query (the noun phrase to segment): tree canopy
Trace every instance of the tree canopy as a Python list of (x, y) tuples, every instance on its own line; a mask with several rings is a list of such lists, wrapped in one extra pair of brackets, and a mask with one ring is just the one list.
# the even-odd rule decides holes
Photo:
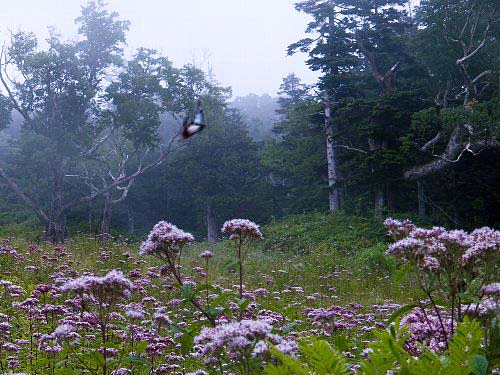
[[(129, 24), (101, 2), (88, 1), (75, 21), (79, 38), (71, 41), (52, 31), (43, 48), (33, 33), (16, 31), (0, 53), (0, 129), (11, 128), (1, 136), (0, 189), (4, 224), (27, 219), (29, 209), (45, 228), (46, 234), (53, 242), (62, 241), (69, 230), (142, 232), (164, 217), (212, 241), (218, 240), (216, 229), (228, 216), (245, 215), (261, 222), (292, 213), (333, 209), (380, 218), (405, 211), (448, 226), (498, 225), (499, 135), (499, 81), (500, 57), (498, 3), (487, 0), (422, 0), (418, 5), (402, 0), (307, 0), (296, 3), (295, 10), (311, 15), (312, 21), (303, 27), (310, 36), (288, 46), (287, 53), (306, 52), (306, 64), (320, 75), (318, 81), (307, 85), (293, 72), (283, 78), (277, 97), (252, 95), (236, 98), (209, 73), (192, 64), (177, 67), (158, 51), (140, 47), (127, 59), (123, 51)], [(207, 121), (205, 130), (186, 142), (177, 137), (183, 118), (192, 114), (197, 100), (201, 99)]]

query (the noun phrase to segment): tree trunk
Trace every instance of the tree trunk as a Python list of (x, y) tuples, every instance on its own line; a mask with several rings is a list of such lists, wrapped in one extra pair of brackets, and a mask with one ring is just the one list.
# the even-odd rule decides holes
[(457, 181), (456, 170), (455, 166), (453, 166), (452, 171), (452, 204), (453, 210), (452, 217), (456, 228), (460, 227), (460, 215), (459, 211), (458, 190), (458, 186)]
[(63, 243), (65, 236), (65, 218), (63, 212), (63, 180), (64, 178), (63, 163), (61, 159), (56, 159), (51, 162), (52, 183), (51, 206), (49, 215), (49, 219), (47, 235), (49, 240), (53, 243)]
[(377, 183), (374, 187), (374, 218), (377, 220), (382, 220), (385, 213), (385, 199), (384, 188), (383, 184)]
[(385, 186), (385, 196), (387, 212), (396, 212), (397, 210), (397, 206), (396, 197), (394, 193), (393, 192), (393, 188), (395, 188), (394, 184), (386, 183)]
[(135, 224), (133, 212), (130, 206), (128, 204), (127, 206), (128, 225), (128, 232), (129, 234), (133, 234), (135, 231)]
[(92, 208), (91, 204), (88, 211), (88, 232), (89, 234), (92, 233), (93, 219)]
[(104, 206), (103, 213), (100, 230), (100, 235), (110, 235), (111, 226), (112, 210), (112, 206), (111, 197), (108, 193), (104, 197)]
[(60, 214), (51, 215), (49, 225), (48, 223), (47, 237), (52, 243), (56, 244), (63, 243), (65, 238), (65, 218), (63, 214), (59, 213)]
[[(386, 198), (385, 196), (386, 184), (382, 182), (377, 182), (373, 185), (374, 199), (374, 218), (377, 220), (382, 220), (386, 210)], [(386, 142), (377, 140), (372, 138), (368, 138), (368, 143), (370, 151), (374, 151), (386, 148)]]
[(209, 243), (213, 244), (218, 242), (218, 232), (216, 223), (216, 219), (215, 212), (211, 206), (212, 205), (208, 205), (207, 208), (207, 238)]
[(425, 192), (424, 184), (422, 180), (417, 180), (417, 184), (418, 204), (418, 216), (423, 219), (426, 215), (427, 207), (426, 209)]
[(337, 156), (335, 150), (335, 144), (336, 142), (334, 138), (335, 131), (335, 127), (331, 120), (331, 111), (330, 102), (327, 94), (325, 92), (324, 99), (324, 105), (326, 142), (327, 156), (328, 182), (329, 206), (329, 211), (337, 211), (340, 207), (340, 189), (338, 185), (338, 166)]

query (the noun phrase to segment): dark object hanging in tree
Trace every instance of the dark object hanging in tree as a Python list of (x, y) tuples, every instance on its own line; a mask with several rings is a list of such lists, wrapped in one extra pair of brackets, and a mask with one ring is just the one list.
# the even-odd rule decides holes
[(187, 139), (193, 135), (201, 131), (205, 127), (204, 120), (204, 116), (202, 107), (200, 99), (198, 100), (196, 112), (194, 118), (186, 117), (183, 122), (182, 126), (181, 135), (184, 139)]

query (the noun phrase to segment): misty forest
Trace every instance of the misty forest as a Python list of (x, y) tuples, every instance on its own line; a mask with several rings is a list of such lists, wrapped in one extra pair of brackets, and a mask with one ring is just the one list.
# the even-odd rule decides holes
[[(132, 24), (104, 1), (83, 1), (69, 36), (49, 26), (48, 38), (26, 30), (10, 30), (0, 49), (0, 374), (139, 374), (450, 374), (500, 374), (500, 143), (500, 4), (498, 0), (302, 0), (288, 6), (310, 20), (300, 25), (305, 37), (282, 45), (282, 55), (304, 56), (303, 65), (318, 77), (309, 83), (290, 70), (273, 93), (234, 95), (230, 82), (220, 83), (214, 70), (195, 62), (178, 64), (169, 59), (169, 49), (125, 48)], [(215, 1), (212, 6), (224, 11), (224, 2)]]

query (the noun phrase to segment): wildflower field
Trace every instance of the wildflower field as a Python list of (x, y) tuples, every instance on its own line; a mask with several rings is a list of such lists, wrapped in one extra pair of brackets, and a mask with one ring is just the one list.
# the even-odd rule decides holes
[(32, 374), (345, 374), (427, 373), (446, 374), (487, 374), (496, 371), (499, 339), (498, 330), (499, 295), (498, 264), (500, 232), (483, 227), (470, 233), (439, 228), (423, 229), (406, 220), (387, 219), (384, 226), (364, 219), (335, 215), (310, 214), (295, 217), (261, 228), (251, 221), (238, 219), (226, 222), (222, 229), (225, 240), (216, 245), (195, 242), (192, 235), (167, 222), (159, 222), (141, 244), (123, 239), (106, 240), (75, 235), (63, 245), (35, 244), (3, 233), (0, 246), (1, 277), (0, 284), (0, 373), (21, 372)]

